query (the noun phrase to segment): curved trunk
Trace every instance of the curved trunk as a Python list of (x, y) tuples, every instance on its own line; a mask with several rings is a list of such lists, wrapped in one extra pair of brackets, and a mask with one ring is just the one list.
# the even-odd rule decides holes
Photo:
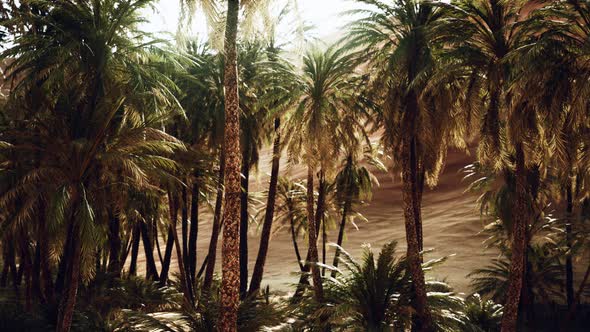
[(213, 279), (215, 268), (217, 249), (217, 244), (222, 222), (221, 216), (223, 201), (223, 185), (225, 174), (225, 162), (224, 164), (225, 154), (223, 146), (220, 155), (220, 167), (218, 176), (217, 191), (212, 229), (207, 256), (207, 263), (203, 286), (203, 290), (206, 294), (209, 292)]
[[(277, 189), (280, 161), (280, 118), (275, 118), (274, 123), (275, 137), (273, 147), (273, 151), (271, 173), (265, 214), (261, 236), (259, 249), (251, 280), (249, 292), (250, 295), (258, 292), (260, 288), (263, 277), (265, 261), (267, 256), (271, 233), (274, 214), (275, 204)], [(298, 257), (298, 261), (300, 261), (299, 253), (297, 247), (296, 252)], [(293, 223), (291, 223), (292, 234), (294, 232)], [(293, 236), (294, 245), (296, 248), (296, 240)]]
[(294, 249), (300, 270), (302, 272), (304, 271), (305, 267), (302, 261), (300, 251), (298, 246), (296, 230), (295, 229), (295, 222), (293, 217), (291, 215), (290, 220), (290, 225), (292, 241)]
[[(325, 265), (326, 263), (326, 252), (327, 236), (327, 232), (326, 228), (325, 219), (321, 217), (322, 231), (322, 264)], [(322, 271), (321, 274), (323, 278), (325, 275), (325, 267), (322, 267)]]
[(501, 332), (516, 332), (517, 324), (519, 303), (525, 269), (524, 262), (526, 247), (526, 233), (528, 216), (527, 183), (524, 151), (522, 142), (516, 143), (516, 199), (513, 220), (514, 220), (512, 246), (512, 251), (509, 283), (502, 321)]
[(188, 273), (192, 284), (195, 284), (196, 278), (197, 252), (198, 225), (199, 215), (198, 204), (199, 206), (199, 185), (200, 177), (198, 172), (199, 171), (195, 172), (195, 177), (194, 181), (192, 185), (191, 198), (191, 210), (190, 225), (188, 245)]
[(224, 77), (225, 99), (225, 114), (224, 145), (226, 149), (225, 165), (227, 173), (225, 180), (225, 186), (226, 192), (225, 203), (222, 254), (222, 278), (219, 321), (217, 330), (230, 332), (237, 331), (237, 322), (240, 288), (240, 266), (239, 261), (240, 255), (239, 244), (240, 240), (239, 233), (240, 197), (241, 192), (240, 183), (240, 120), (238, 86), (237, 57), (237, 41), (238, 19), (240, 4), (239, 0), (228, 0), (225, 36), (225, 52)]
[(241, 182), (240, 205), (240, 225), (239, 229), (240, 235), (240, 241), (239, 250), (240, 254), (239, 258), (240, 272), (240, 298), (243, 299), (246, 295), (248, 287), (248, 237), (248, 205), (249, 183), (249, 175), (250, 171), (249, 164), (250, 155), (248, 147), (245, 149), (242, 160), (241, 175), (242, 173)]

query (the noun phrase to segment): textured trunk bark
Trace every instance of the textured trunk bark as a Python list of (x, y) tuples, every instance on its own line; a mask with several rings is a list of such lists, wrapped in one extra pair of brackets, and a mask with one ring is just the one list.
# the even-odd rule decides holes
[(566, 257), (566, 297), (567, 301), (568, 309), (572, 308), (574, 301), (574, 289), (573, 270), (572, 253), (571, 255), (573, 236), (573, 232), (572, 225), (574, 217), (573, 210), (573, 184), (571, 178), (568, 181), (566, 191), (567, 206), (566, 207), (566, 242), (568, 250)]
[(226, 193), (225, 202), (222, 256), (222, 278), (219, 321), (218, 330), (230, 332), (237, 331), (237, 322), (240, 291), (240, 252), (239, 247), (240, 239), (239, 235), (240, 196), (241, 192), (240, 183), (240, 120), (238, 86), (237, 57), (237, 35), (240, 4), (239, 0), (228, 0), (225, 36), (225, 52), (224, 77), (225, 99), (225, 116), (224, 145), (226, 149), (226, 156), (225, 160), (227, 176), (225, 178), (225, 185)]
[[(312, 276), (315, 296), (316, 301), (319, 303), (323, 303), (323, 287), (321, 279), (320, 270), (318, 265), (317, 236), (318, 231), (314, 214), (314, 201), (313, 178), (314, 176), (312, 167), (308, 166), (307, 187), (307, 207), (308, 233), (309, 259), (307, 264), (311, 265)], [(318, 206), (320, 201), (318, 199)], [(319, 212), (319, 205), (318, 210)]]
[(513, 228), (512, 251), (510, 272), (509, 283), (501, 328), (501, 332), (512, 332), (516, 331), (517, 325), (520, 295), (525, 271), (524, 260), (526, 248), (526, 233), (528, 218), (527, 180), (526, 175), (524, 150), (522, 142), (517, 142), (516, 147), (516, 201), (513, 219), (514, 224)]
[(209, 245), (207, 257), (208, 257), (208, 261), (205, 273), (203, 288), (204, 293), (207, 295), (211, 287), (212, 282), (215, 269), (217, 249), (217, 245), (219, 234), (221, 231), (222, 223), (222, 219), (221, 215), (224, 195), (223, 190), (223, 184), (225, 176), (225, 149), (223, 146), (220, 155), (220, 167), (218, 176), (217, 193), (212, 230)]
[[(280, 128), (280, 118), (275, 118), (274, 123), (275, 137), (273, 147), (273, 154), (272, 159), (271, 174), (264, 220), (262, 229), (259, 249), (250, 285), (249, 294), (251, 295), (257, 293), (261, 286), (270, 239), (274, 214), (280, 163), (280, 145), (281, 141)], [(299, 253), (297, 248), (296, 252), (298, 257), (298, 261), (300, 261)], [(296, 246), (296, 238), (293, 238), (295, 248)], [(293, 234), (294, 228), (292, 223), (291, 228)]]
[[(174, 246), (174, 238), (176, 231), (173, 227), (168, 227), (168, 231), (167, 240), (165, 251), (164, 260), (162, 264), (162, 269), (160, 275), (160, 279), (159, 283), (161, 287), (166, 285), (168, 278), (172, 255), (172, 251)], [(176, 196), (169, 193), (169, 203), (170, 215), (171, 219), (170, 221), (170, 225), (176, 225), (177, 216), (178, 200)], [(177, 263), (182, 265), (182, 259)]]
[[(65, 244), (70, 247), (64, 250), (65, 269), (66, 271), (65, 276), (64, 289), (61, 295), (61, 301), (58, 308), (58, 312), (56, 330), (58, 332), (66, 332), (70, 331), (76, 300), (80, 275), (81, 250), (80, 233), (80, 226), (76, 219), (76, 213), (72, 212), (68, 233), (68, 238)], [(76, 197), (75, 193), (71, 196)]]
[(141, 221), (139, 222), (141, 236), (143, 243), (145, 253), (146, 261), (146, 278), (150, 280), (157, 280), (159, 279), (155, 262), (152, 243), (149, 232), (148, 227), (145, 221)]
[[(412, 280), (412, 285), (414, 292), (413, 304), (417, 317), (413, 320), (414, 330), (429, 332), (434, 330), (431, 314), (427, 302), (427, 295), (424, 274), (422, 269), (421, 240), (421, 208), (422, 182), (420, 178), (421, 173), (417, 146), (418, 142), (415, 135), (419, 110), (417, 96), (411, 89), (406, 96), (406, 113), (403, 120), (404, 133), (402, 140), (401, 162), (402, 172), (402, 193), (406, 233), (408, 266)], [(413, 70), (409, 71), (409, 77), (414, 77)]]
[(140, 236), (141, 238), (140, 232), (140, 228), (139, 224), (135, 224), (133, 228), (132, 236), (131, 257), (129, 272), (130, 275), (135, 276), (137, 273), (137, 262), (139, 250)]
[(108, 271), (116, 277), (120, 277), (121, 267), (121, 263), (120, 259), (121, 255), (121, 249), (120, 226), (120, 219), (110, 207), (108, 212), (109, 224), (109, 230), (108, 234), (109, 240), (109, 258)]
[(240, 206), (240, 224), (239, 228), (240, 232), (240, 247), (239, 245), (240, 256), (239, 260), (240, 266), (240, 299), (244, 299), (246, 295), (248, 287), (248, 225), (248, 206), (249, 184), (249, 180), (250, 166), (249, 168), (250, 156), (249, 149), (246, 149), (242, 157), (241, 174), (242, 174), (241, 181)]
[(199, 213), (199, 186), (200, 176), (197, 170), (195, 173), (195, 177), (194, 181), (192, 185), (191, 198), (191, 210), (190, 225), (188, 245), (188, 273), (191, 283), (194, 285), (196, 281), (197, 250), (198, 229)]

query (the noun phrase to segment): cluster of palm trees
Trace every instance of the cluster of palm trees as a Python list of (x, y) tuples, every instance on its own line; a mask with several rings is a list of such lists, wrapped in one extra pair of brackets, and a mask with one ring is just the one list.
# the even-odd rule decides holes
[[(260, 327), (250, 323), (263, 316), (277, 325), (278, 310), (261, 286), (271, 235), (284, 227), (291, 234), (301, 276), (291, 302), (301, 309), (290, 313), (300, 321), (327, 330), (354, 326), (373, 331), (410, 327), (417, 331), (487, 329), (501, 324), (502, 331), (515, 331), (524, 310), (534, 304), (533, 297), (560, 298), (554, 286), (564, 279), (568, 316), (574, 317), (590, 275), (590, 264), (577, 290), (574, 285), (574, 257), (588, 248), (584, 218), (589, 218), (590, 168), (589, 76), (590, 2), (577, 0), (542, 2), (482, 0), (435, 2), (412, 0), (358, 0), (368, 8), (357, 12), (345, 38), (330, 47), (314, 42), (302, 56), (277, 41), (275, 20), (265, 11), (271, 1), (240, 0), (198, 2), (224, 36), (222, 52), (212, 48), (213, 43), (184, 40), (174, 47), (140, 30), (144, 12), (154, 0), (70, 0), (66, 1), (9, 1), (0, 5), (0, 41), (6, 41), (0, 60), (4, 62), (0, 107), (0, 207), (1, 289), (12, 286), (17, 300), (30, 313), (40, 305), (52, 308), (51, 323), (58, 331), (69, 331), (76, 322), (79, 294), (97, 294), (102, 289), (138, 288), (136, 276), (142, 268), (152, 293), (163, 304), (137, 307), (124, 303), (104, 312), (103, 320), (118, 319), (120, 330), (156, 325), (233, 331)], [(504, 306), (473, 296), (464, 301), (452, 294), (448, 286), (424, 278), (433, 262), (425, 262), (421, 207), (425, 185), (435, 187), (449, 148), (467, 149), (477, 143), (477, 161), (466, 170), (477, 178), (470, 187), (481, 192), (481, 210), (492, 217), (490, 243), (503, 253), (494, 266), (474, 271), (476, 289)], [(392, 161), (387, 165), (401, 176), (407, 252), (396, 256), (394, 242), (385, 246), (376, 262), (369, 250), (361, 265), (342, 249), (346, 226), (358, 213), (357, 208), (369, 200), (376, 181), (370, 170), (386, 169), (378, 157), (382, 152)], [(260, 212), (261, 238), (252, 273), (248, 272), (248, 233), (255, 204), (247, 186), (264, 144), (272, 144), (271, 177)], [(199, 220), (209, 205), (213, 213), (208, 252), (198, 254)], [(306, 180), (279, 177), (283, 151), (291, 163), (307, 167)], [(339, 218), (336, 251), (331, 265), (326, 263), (326, 225)], [(266, 34), (242, 35), (239, 27), (257, 20), (265, 22)], [(153, 314), (176, 306), (184, 308), (183, 321)], [(222, 237), (221, 284), (214, 276), (220, 233)], [(297, 241), (302, 232), (307, 238), (307, 253), (301, 252)], [(173, 256), (178, 263), (178, 278), (170, 278)], [(141, 248), (145, 254), (146, 267), (137, 266)], [(184, 8), (193, 8), (197, 1), (183, 1)], [(318, 250), (319, 236), (323, 239), (321, 260)], [(381, 134), (380, 147), (370, 140)]]

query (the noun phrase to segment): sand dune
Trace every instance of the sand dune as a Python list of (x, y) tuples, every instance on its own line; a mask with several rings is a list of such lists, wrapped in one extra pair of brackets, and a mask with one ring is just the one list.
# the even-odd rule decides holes
[[(423, 207), (424, 241), (425, 249), (434, 249), (427, 255), (427, 259), (453, 255), (449, 260), (426, 276), (446, 280), (459, 292), (470, 292), (467, 274), (476, 267), (484, 266), (497, 254), (491, 250), (484, 250), (482, 243), (486, 237), (478, 234), (482, 227), (482, 222), (476, 207), (474, 194), (464, 193), (467, 184), (461, 181), (460, 169), (471, 162), (473, 157), (461, 152), (449, 152), (446, 168), (436, 189), (425, 189)], [(363, 244), (368, 243), (377, 251), (385, 243), (392, 240), (398, 240), (400, 254), (405, 252), (405, 234), (401, 202), (401, 193), (399, 177), (395, 178), (386, 173), (377, 173), (380, 185), (375, 191), (372, 202), (360, 210), (369, 222), (359, 222), (357, 231), (352, 225), (348, 226), (344, 246), (347, 251), (360, 258)], [(271, 289), (285, 291), (292, 291), (292, 284), (296, 282), (298, 267), (289, 234), (285, 231), (275, 235), (270, 244), (263, 285), (270, 285)], [(204, 213), (199, 223), (198, 250), (198, 260), (200, 265), (206, 255), (211, 229), (211, 213)], [(259, 173), (252, 178), (251, 183), (252, 190), (264, 190), (267, 185), (270, 160), (270, 151), (266, 148), (261, 156)], [(259, 244), (258, 229), (256, 225), (252, 225), (249, 240), (249, 249), (250, 272), (252, 271)], [(283, 160), (281, 174), (296, 178), (303, 178), (304, 168), (285, 166), (287, 160)], [(338, 232), (334, 229), (328, 237), (328, 241), (335, 241)], [(334, 249), (329, 247), (327, 260), (331, 263)], [(177, 270), (175, 253), (171, 271)], [(303, 252), (306, 248), (305, 241), (301, 238), (300, 245)], [(144, 257), (139, 257), (140, 268), (144, 267)], [(219, 244), (218, 269), (221, 256)], [(164, 247), (164, 240), (159, 243)]]

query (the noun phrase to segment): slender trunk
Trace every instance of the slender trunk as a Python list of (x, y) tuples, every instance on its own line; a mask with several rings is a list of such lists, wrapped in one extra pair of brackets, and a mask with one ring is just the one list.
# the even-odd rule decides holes
[[(314, 227), (308, 230), (315, 229), (315, 234), (314, 232), (316, 247), (315, 245), (316, 257), (317, 257), (317, 239), (319, 235), (321, 219), (324, 213), (325, 189), (323, 173), (321, 169), (319, 181), (320, 179), (318, 194), (317, 209), (315, 213)], [(304, 268), (300, 277), (297, 288), (293, 297), (292, 302), (296, 303), (300, 300), (303, 294), (306, 285), (309, 285), (308, 277), (311, 266), (309, 263), (311, 260), (312, 255), (311, 250), (314, 250), (310, 247), (308, 247), (308, 251), (306, 256)], [(313, 200), (313, 171), (311, 175), (312, 185), (311, 189), (312, 191), (311, 199)], [(311, 207), (313, 212), (313, 201), (312, 203)], [(309, 179), (309, 168), (308, 170), (308, 181)], [(309, 196), (307, 199), (309, 200)], [(309, 204), (308, 207), (309, 210)]]
[(39, 220), (38, 237), (39, 259), (41, 278), (41, 287), (43, 291), (43, 295), (47, 303), (54, 303), (55, 299), (52, 276), (50, 258), (50, 253), (48, 245), (49, 241), (47, 232), (46, 215), (46, 209), (45, 202), (41, 200), (39, 207)]
[(501, 332), (512, 332), (516, 331), (520, 296), (525, 270), (524, 259), (526, 248), (526, 234), (528, 213), (527, 184), (524, 150), (522, 141), (516, 144), (516, 202), (513, 219), (514, 224), (513, 229), (512, 250), (509, 283), (502, 321)]
[(137, 262), (139, 250), (140, 236), (141, 238), (140, 232), (140, 228), (139, 224), (137, 224), (133, 226), (132, 238), (131, 255), (131, 260), (130, 264), (129, 273), (130, 275), (135, 276), (137, 273)]
[[(420, 220), (421, 206), (420, 202), (421, 196), (421, 188), (420, 169), (418, 151), (417, 147), (418, 143), (415, 136), (416, 128), (416, 120), (419, 112), (417, 97), (414, 91), (410, 90), (406, 97), (406, 113), (403, 120), (404, 135), (402, 139), (401, 164), (402, 168), (402, 193), (405, 223), (405, 227), (407, 244), (407, 254), (408, 266), (412, 280), (412, 285), (414, 293), (413, 304), (416, 311), (417, 319), (413, 320), (414, 328), (419, 331), (429, 332), (434, 330), (432, 318), (427, 302), (427, 295), (424, 274), (421, 264), (422, 263), (420, 237), (421, 239)], [(411, 72), (409, 77), (414, 77)]]
[(240, 211), (240, 120), (238, 86), (237, 57), (237, 41), (238, 19), (240, 4), (239, 0), (228, 0), (225, 36), (225, 53), (224, 76), (225, 98), (225, 118), (224, 145), (226, 149), (226, 156), (225, 161), (227, 174), (225, 178), (225, 185), (226, 193), (225, 202), (222, 256), (222, 281), (218, 330), (226, 332), (237, 331), (237, 321), (240, 292), (240, 247), (239, 219)]
[(217, 191), (212, 229), (207, 256), (208, 257), (208, 261), (205, 273), (203, 287), (203, 291), (206, 295), (210, 290), (213, 279), (215, 268), (217, 249), (217, 244), (220, 231), (221, 233), (222, 221), (221, 215), (222, 209), (224, 192), (223, 194), (223, 184), (225, 176), (225, 162), (224, 164), (225, 154), (223, 146), (220, 155), (220, 167), (218, 176)]
[[(65, 269), (66, 270), (64, 284), (64, 289), (61, 295), (61, 301), (58, 308), (57, 324), (56, 329), (57, 332), (68, 332), (71, 327), (76, 300), (80, 275), (81, 252), (80, 231), (80, 227), (79, 223), (76, 219), (76, 214), (73, 210), (68, 231), (68, 238), (66, 242), (67, 247), (64, 251)], [(76, 197), (76, 192), (72, 196)]]
[(27, 235), (24, 229), (21, 229), (20, 242), (20, 264), (23, 271), (25, 294), (25, 310), (29, 312), (32, 308), (32, 296), (33, 292), (32, 283), (32, 263), (30, 255), (30, 250), (28, 242)]
[(249, 183), (249, 175), (250, 171), (249, 164), (250, 154), (247, 148), (248, 144), (246, 145), (242, 160), (241, 175), (242, 173), (241, 182), (240, 205), (240, 224), (239, 228), (240, 234), (240, 244), (239, 249), (240, 255), (239, 259), (240, 271), (240, 299), (244, 299), (246, 295), (248, 287), (248, 223), (248, 205)]
[(140, 221), (139, 223), (141, 236), (142, 238), (145, 253), (146, 261), (146, 278), (150, 280), (159, 280), (153, 251), (152, 243), (148, 229), (148, 227), (145, 221)]
[(172, 195), (169, 191), (170, 213), (170, 220), (169, 229), (172, 235), (174, 244), (176, 250), (177, 260), (178, 265), (180, 274), (180, 281), (183, 293), (186, 301), (191, 304), (194, 304), (194, 299), (191, 285), (187, 278), (185, 267), (185, 259), (183, 255), (183, 248), (179, 240), (177, 230), (177, 214), (178, 200), (176, 195)]
[[(173, 227), (168, 227), (168, 231), (167, 240), (165, 251), (164, 260), (162, 264), (162, 269), (160, 275), (160, 286), (165, 286), (168, 280), (168, 276), (171, 262), (173, 246), (174, 246), (174, 238), (176, 231)], [(169, 193), (169, 206), (171, 219), (170, 224), (176, 225), (178, 202), (178, 200), (176, 196)], [(183, 261), (181, 260), (177, 262), (180, 265)]]
[(574, 216), (573, 213), (573, 183), (570, 177), (568, 180), (566, 191), (567, 202), (566, 213), (566, 242), (568, 251), (566, 255), (566, 294), (568, 309), (572, 308), (574, 301), (574, 291), (573, 268), (572, 255), (571, 251), (572, 249), (573, 233), (572, 225)]
[[(181, 196), (182, 194), (180, 205), (181, 203), (181, 217), (182, 239), (182, 252), (183, 262), (185, 270), (189, 270), (188, 251), (188, 208), (188, 196), (187, 187), (183, 185), (181, 192)], [(186, 184), (186, 178), (185, 181)]]
[(121, 249), (120, 226), (120, 218), (114, 212), (110, 207), (108, 212), (109, 224), (109, 230), (108, 234), (109, 240), (109, 249), (110, 247), (109, 258), (108, 271), (114, 275), (119, 278), (121, 270), (121, 263), (120, 259), (121, 255)]
[(7, 263), (7, 254), (6, 256), (7, 250), (3, 248), (3, 266), (2, 271), (0, 274), (0, 288), (4, 288), (7, 286), (8, 274), (9, 270), (9, 266)]
[(298, 245), (297, 238), (297, 236), (295, 228), (295, 221), (293, 217), (294, 216), (290, 216), (290, 225), (292, 241), (297, 260), (300, 268), (300, 271), (303, 272), (305, 268), (304, 264), (303, 263)]
[[(326, 255), (327, 233), (326, 229), (325, 218), (321, 217), (322, 229), (322, 264), (325, 265), (326, 263)], [(322, 271), (321, 274), (323, 278), (325, 275), (325, 267), (322, 267)]]
[(198, 172), (199, 171), (195, 172), (195, 177), (194, 181), (192, 185), (191, 198), (191, 210), (190, 225), (188, 245), (188, 273), (190, 279), (193, 285), (196, 280), (197, 248), (198, 229), (199, 213), (198, 207), (199, 203), (199, 185), (200, 177)]
[[(32, 268), (32, 289), (34, 296), (38, 299), (41, 304), (46, 302), (43, 294), (41, 282), (41, 262), (40, 264), (41, 257), (39, 241), (37, 243), (34, 247), (34, 254)], [(37, 236), (38, 238), (38, 233)]]
[[(271, 172), (265, 215), (261, 235), (259, 249), (250, 285), (249, 294), (254, 294), (258, 292), (261, 286), (270, 239), (274, 214), (276, 196), (279, 172), (280, 152), (280, 120), (277, 116), (274, 121), (275, 139), (274, 138)], [(301, 264), (298, 249), (296, 249), (299, 264)], [(294, 231), (294, 225), (291, 223), (292, 234)], [(296, 238), (293, 238), (295, 248), (296, 246)]]
[[(315, 298), (318, 303), (323, 303), (323, 287), (321, 279), (320, 270), (317, 264), (318, 260), (317, 243), (317, 233), (316, 218), (314, 218), (314, 206), (313, 173), (313, 168), (308, 165), (307, 188), (307, 209), (309, 250), (308, 248), (309, 255), (309, 259), (307, 264), (311, 265), (312, 277), (314, 286)], [(319, 206), (319, 199), (318, 204)]]
[[(351, 207), (351, 196), (353, 195), (347, 193), (347, 195), (342, 212), (342, 217), (340, 225), (339, 230), (337, 241), (337, 245), (334, 258), (333, 264), (334, 268), (337, 268), (339, 263), (340, 249), (343, 243), (343, 240), (348, 212)], [(336, 270), (331, 271), (331, 278), (335, 278), (337, 274)]]
[(583, 278), (575, 295), (574, 301), (562, 325), (561, 331), (568, 331), (569, 324), (574, 317), (582, 295), (586, 287), (588, 281), (590, 277), (590, 262), (587, 267)]

